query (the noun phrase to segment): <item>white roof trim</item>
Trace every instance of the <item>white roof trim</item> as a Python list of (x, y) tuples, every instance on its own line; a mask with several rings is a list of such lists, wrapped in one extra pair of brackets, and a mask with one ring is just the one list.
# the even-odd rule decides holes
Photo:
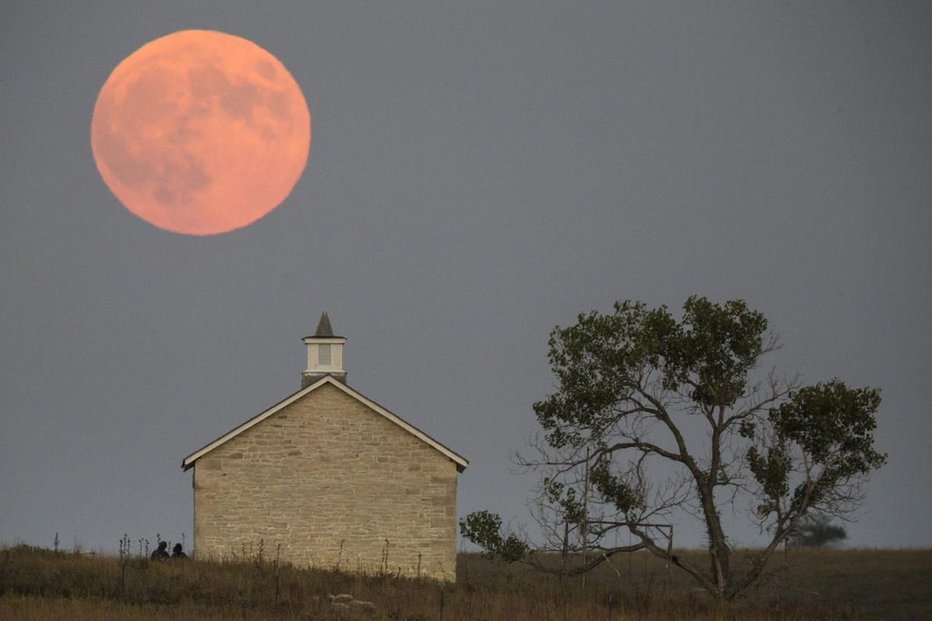
[(185, 470), (191, 468), (196, 460), (238, 435), (258, 424), (294, 402), (317, 389), (325, 384), (331, 385), (339, 389), (434, 448), (456, 463), (458, 471), (464, 470), (468, 465), (468, 460), (449, 449), (426, 434), (373, 401), (330, 376), (325, 377), (288, 397), (190, 455), (183, 460), (181, 467)]

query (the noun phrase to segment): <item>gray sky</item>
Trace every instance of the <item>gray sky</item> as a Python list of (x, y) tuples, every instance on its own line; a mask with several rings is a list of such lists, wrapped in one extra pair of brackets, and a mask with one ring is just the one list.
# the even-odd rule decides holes
[[(0, 542), (49, 545), (58, 531), (64, 544), (115, 550), (120, 536), (192, 540), (191, 475), (180, 470), (181, 458), (299, 388), (306, 336), (326, 309), (337, 332), (348, 337), (344, 357), (350, 384), (472, 460), (460, 481), (459, 514), (489, 507), (517, 525), (526, 522), (530, 480), (513, 474), (512, 456), (536, 429), (530, 405), (553, 390), (545, 348), (551, 327), (624, 298), (678, 307), (689, 294), (743, 299), (766, 314), (785, 347), (769, 361), (812, 382), (833, 378), (884, 389), (876, 441), (890, 461), (867, 485), (868, 500), (847, 532), (856, 546), (931, 546), (932, 474), (930, 401), (932, 265), (932, 13), (924, 3), (764, 3), (223, 2), (6, 2), (0, 14)], [(308, 168), (288, 200), (264, 220), (231, 234), (202, 238), (167, 233), (136, 218), (116, 201), (97, 174), (89, 143), (90, 119), (97, 92), (116, 63), (150, 39), (187, 28), (215, 29), (251, 39), (280, 58), (303, 88), (314, 121)], [(699, 532), (683, 526), (682, 544), (700, 543)], [(737, 543), (754, 543), (753, 528), (735, 530)]]

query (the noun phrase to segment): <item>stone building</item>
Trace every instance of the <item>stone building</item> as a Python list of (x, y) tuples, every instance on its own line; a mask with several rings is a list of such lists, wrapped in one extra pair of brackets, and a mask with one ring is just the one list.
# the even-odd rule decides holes
[(458, 474), (468, 466), (467, 460), (348, 385), (343, 364), (344, 337), (335, 336), (325, 312), (314, 335), (303, 339), (307, 347), (307, 368), (303, 371), (301, 389), (183, 459), (182, 469), (193, 469), (194, 507), (194, 552), (197, 557), (222, 559), (257, 553), (260, 541), (266, 558), (279, 554), (281, 560), (300, 565), (374, 573), (380, 571), (455, 580), (456, 488)]

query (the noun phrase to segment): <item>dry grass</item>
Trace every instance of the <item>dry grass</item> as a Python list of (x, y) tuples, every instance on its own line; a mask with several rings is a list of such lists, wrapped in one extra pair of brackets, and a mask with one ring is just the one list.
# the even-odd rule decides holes
[[(602, 566), (583, 583), (578, 577), (561, 583), (557, 578), (528, 571), (520, 566), (505, 566), (468, 554), (460, 554), (457, 585), (382, 576), (356, 576), (328, 571), (300, 569), (264, 561), (221, 563), (191, 561), (159, 563), (133, 557), (125, 565), (125, 581), (121, 580), (121, 563), (118, 557), (97, 557), (18, 546), (0, 550), (0, 619), (118, 619), (122, 620), (237, 619), (301, 620), (358, 619), (421, 621), (440, 619), (447, 621), (546, 621), (698, 619), (932, 619), (932, 551), (791, 551), (776, 558), (765, 580), (743, 599), (720, 609), (680, 573), (671, 572), (650, 555), (637, 553)], [(332, 608), (328, 594), (349, 593), (358, 599), (372, 601), (376, 610)]]

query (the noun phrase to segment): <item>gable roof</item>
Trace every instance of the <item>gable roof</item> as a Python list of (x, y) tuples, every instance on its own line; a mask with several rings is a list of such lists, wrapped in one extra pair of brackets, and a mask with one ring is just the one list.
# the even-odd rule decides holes
[(435, 440), (428, 435), (368, 398), (329, 375), (293, 394), (186, 457), (182, 462), (182, 470), (187, 470), (194, 466), (196, 460), (240, 434), (263, 421), (301, 398), (325, 385), (330, 385), (335, 387), (440, 452), (456, 464), (457, 471), (461, 472), (467, 468), (469, 461)]

